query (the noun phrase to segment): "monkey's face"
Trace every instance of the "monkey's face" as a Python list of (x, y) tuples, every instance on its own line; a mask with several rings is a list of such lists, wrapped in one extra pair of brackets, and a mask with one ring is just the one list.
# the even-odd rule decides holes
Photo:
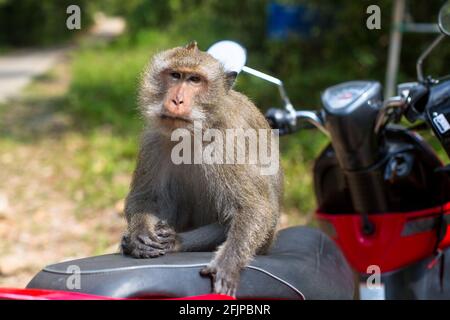
[(204, 112), (201, 107), (201, 96), (207, 92), (208, 81), (206, 76), (195, 69), (181, 68), (171, 68), (164, 71), (161, 75), (162, 81), (166, 90), (158, 116), (158, 121), (163, 125), (170, 129), (185, 127), (189, 127), (196, 120), (204, 120)]
[(186, 128), (193, 133), (194, 121), (207, 122), (214, 111), (214, 107), (220, 99), (223, 99), (230, 87), (227, 81), (227, 76), (221, 64), (209, 54), (198, 49), (195, 42), (185, 47), (180, 47), (165, 51), (154, 56), (143, 76), (140, 91), (140, 104), (144, 115), (153, 126), (165, 133), (169, 133), (178, 128)]

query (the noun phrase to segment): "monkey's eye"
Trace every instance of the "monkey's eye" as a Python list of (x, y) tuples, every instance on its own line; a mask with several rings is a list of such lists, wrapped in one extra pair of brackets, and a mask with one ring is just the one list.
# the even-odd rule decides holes
[(177, 80), (181, 78), (181, 74), (177, 72), (171, 72), (170, 74), (173, 79), (177, 79)]
[(192, 76), (187, 79), (191, 82), (196, 84), (201, 82), (201, 77), (199, 76)]

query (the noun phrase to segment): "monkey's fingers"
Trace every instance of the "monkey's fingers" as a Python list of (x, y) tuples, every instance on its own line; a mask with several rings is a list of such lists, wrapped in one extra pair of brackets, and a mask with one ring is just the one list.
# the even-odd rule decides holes
[(172, 247), (176, 242), (176, 237), (174, 236), (172, 237), (157, 237), (157, 241), (163, 245), (164, 245), (165, 248), (170, 247)]
[(156, 223), (155, 228), (157, 229), (161, 229), (170, 228), (169, 224), (164, 220), (160, 220)]
[(165, 221), (160, 221), (156, 224), (155, 228), (155, 232), (158, 236), (166, 238), (167, 237), (175, 237), (176, 233)]
[(140, 239), (142, 242), (154, 247), (162, 249), (168, 249), (174, 246), (176, 242), (176, 237), (175, 235), (171, 236), (167, 236), (165, 237), (159, 236), (159, 234), (155, 232), (148, 235), (143, 236), (145, 239)]
[(165, 254), (165, 250), (156, 249), (152, 247), (140, 243), (136, 243), (136, 247), (133, 251), (132, 256), (140, 258), (155, 258)]
[(150, 239), (150, 237), (146, 235), (138, 235), (137, 237), (144, 245), (152, 247), (156, 249), (165, 249), (166, 247), (163, 243)]
[(175, 232), (173, 230), (163, 229), (158, 229), (160, 230), (156, 230), (156, 234), (160, 237), (163, 238), (170, 238), (175, 236)]
[(215, 267), (208, 265), (206, 266), (200, 270), (200, 274), (203, 276), (208, 276), (214, 278), (217, 272), (217, 269)]
[(154, 258), (165, 254), (165, 250), (157, 249), (141, 243), (137, 241), (130, 241), (129, 238), (127, 239), (123, 239), (121, 245), (121, 249), (123, 254), (133, 256), (131, 257), (138, 258)]
[(130, 254), (132, 250), (130, 250), (129, 239), (129, 237), (127, 236), (123, 236), (120, 245), (120, 249), (122, 254)]
[(157, 224), (155, 228), (155, 235), (154, 233), (155, 238), (154, 240), (166, 245), (168, 247), (173, 247), (175, 244), (177, 240), (177, 235), (175, 231), (167, 224), (166, 223)]
[(220, 294), (224, 294), (229, 296), (236, 297), (236, 292), (237, 288), (236, 281), (227, 277), (216, 276), (216, 278), (214, 282), (214, 293)]
[(208, 265), (200, 270), (200, 274), (204, 276), (209, 276), (212, 280), (212, 292), (219, 294), (225, 294), (234, 297), (236, 296), (237, 286), (239, 282), (239, 274), (235, 274), (231, 272), (227, 272), (221, 268), (218, 268), (213, 265)]
[(228, 295), (234, 297), (236, 296), (237, 287), (239, 282), (239, 273), (236, 273), (226, 268), (225, 269), (221, 267), (222, 268), (218, 268), (214, 281), (213, 286), (214, 293)]

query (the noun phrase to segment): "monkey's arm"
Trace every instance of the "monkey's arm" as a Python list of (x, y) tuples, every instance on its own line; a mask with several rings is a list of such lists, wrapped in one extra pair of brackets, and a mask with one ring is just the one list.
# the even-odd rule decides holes
[(219, 223), (212, 223), (186, 232), (178, 233), (178, 239), (180, 242), (179, 246), (178, 251), (187, 251), (191, 252), (196, 251), (211, 251), (215, 250), (218, 246), (226, 240), (227, 230), (226, 226)]
[(213, 259), (208, 266), (204, 268), (200, 271), (202, 275), (208, 275), (212, 277), (213, 282), (214, 292), (234, 296), (239, 282), (240, 271), (246, 266), (257, 252), (259, 248), (268, 248), (275, 232), (275, 225), (273, 217), (270, 211), (269, 203), (261, 206), (261, 203), (257, 203), (251, 207), (236, 209), (232, 219), (226, 241), (217, 250)]
[(171, 212), (170, 204), (160, 202), (160, 188), (153, 187), (153, 182), (158, 173), (155, 168), (159, 168), (159, 163), (156, 162), (154, 153), (149, 145), (152, 141), (151, 136), (144, 136), (142, 146), (139, 152), (136, 168), (134, 172), (129, 193), (126, 198), (124, 211), (127, 222), (127, 229), (122, 238), (121, 245), (121, 251), (125, 254), (130, 255), (136, 258), (153, 258), (174, 250), (176, 243), (176, 234), (172, 227), (167, 223), (167, 215)]

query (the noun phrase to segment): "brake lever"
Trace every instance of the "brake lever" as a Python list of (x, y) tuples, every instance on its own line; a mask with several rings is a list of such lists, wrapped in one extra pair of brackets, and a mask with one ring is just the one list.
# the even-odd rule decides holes
[[(381, 108), (377, 118), (374, 131), (377, 135), (383, 127), (388, 123), (389, 117), (394, 113), (397, 113), (396, 118), (399, 122), (404, 111), (405, 101), (404, 97), (399, 96), (395, 96), (390, 98), (384, 102), (382, 108)], [(388, 113), (392, 111), (393, 113)]]

